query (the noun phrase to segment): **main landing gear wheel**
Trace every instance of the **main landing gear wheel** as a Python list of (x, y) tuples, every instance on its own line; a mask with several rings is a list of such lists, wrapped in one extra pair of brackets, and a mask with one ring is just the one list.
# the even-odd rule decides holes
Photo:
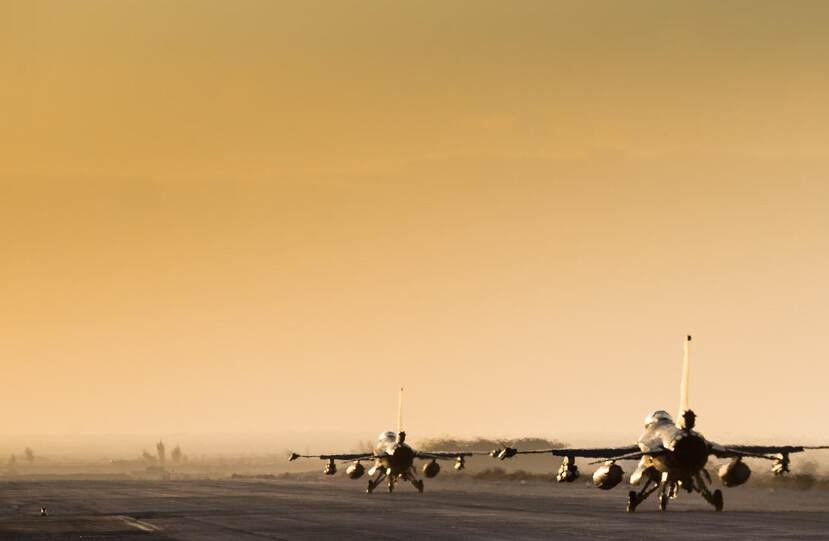
[(416, 480), (415, 486), (417, 489), (419, 493), (423, 493), (424, 489), (424, 483), (422, 480), (418, 480), (417, 482)]
[(664, 511), (667, 509), (667, 505), (669, 500), (669, 498), (668, 494), (664, 493), (659, 495), (659, 509), (660, 511)]
[(373, 491), (375, 487), (374, 482), (373, 484), (372, 480), (369, 480), (367, 485), (366, 492), (366, 493), (371, 494)]
[(712, 496), (712, 502), (717, 512), (721, 512), (724, 506), (723, 495), (721, 490), (717, 489)]
[(629, 491), (628, 495), (628, 499), (626, 511), (629, 512), (634, 512), (639, 502), (636, 491)]

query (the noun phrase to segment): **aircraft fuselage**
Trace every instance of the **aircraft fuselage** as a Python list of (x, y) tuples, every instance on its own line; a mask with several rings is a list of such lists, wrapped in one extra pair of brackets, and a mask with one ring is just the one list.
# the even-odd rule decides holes
[(381, 442), (375, 450), (375, 468), (384, 468), (388, 476), (399, 476), (410, 471), (413, 465), (415, 454), (412, 448), (406, 444), (393, 442), (391, 443)]
[(644, 470), (651, 467), (661, 474), (667, 474), (668, 480), (685, 481), (691, 479), (702, 471), (708, 460), (710, 452), (710, 446), (706, 439), (699, 433), (691, 429), (685, 429), (678, 426), (670, 419), (666, 418), (649, 424), (638, 441), (639, 448), (645, 453), (654, 452), (654, 456), (646, 456), (642, 458), (639, 469)]

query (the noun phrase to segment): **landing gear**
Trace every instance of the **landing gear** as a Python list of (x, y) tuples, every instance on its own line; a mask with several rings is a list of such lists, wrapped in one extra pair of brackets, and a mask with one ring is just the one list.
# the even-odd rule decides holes
[(662, 482), (661, 489), (659, 497), (659, 502), (658, 509), (661, 511), (666, 511), (668, 503), (670, 499), (676, 497), (676, 494), (678, 487), (676, 482), (666, 480)]
[(695, 478), (695, 485), (697, 489), (706, 501), (714, 507), (716, 512), (721, 512), (724, 506), (723, 495), (720, 489), (716, 489), (712, 494), (703, 481), (702, 476), (698, 474)]
[(389, 468), (384, 470), (378, 470), (376, 475), (373, 479), (369, 479), (365, 493), (371, 494), (383, 481), (387, 479), (387, 489), (389, 493), (394, 492), (396, 485), (398, 481), (409, 481), (421, 494), (424, 490), (424, 481), (417, 479), (414, 475), (414, 471), (400, 473), (394, 472)]
[(658, 504), (659, 511), (666, 511), (670, 499), (676, 497), (680, 485), (685, 490), (698, 492), (706, 501), (714, 507), (717, 512), (721, 512), (724, 506), (722, 490), (710, 491), (702, 474), (698, 473), (691, 478), (679, 480), (672, 480), (664, 476), (661, 484), (649, 478), (639, 492), (632, 491), (628, 492), (627, 512), (634, 512), (639, 504), (643, 501), (658, 488), (661, 488)]
[(378, 471), (376, 476), (373, 480), (369, 478), (366, 493), (371, 494), (376, 487), (380, 485), (380, 484), (386, 476), (386, 472), (382, 470)]
[(715, 506), (715, 511), (719, 512), (723, 511), (724, 504), (723, 497), (721, 490), (717, 489), (713, 494), (711, 503)]
[[(650, 496), (655, 491), (659, 488), (659, 485), (649, 478), (645, 482), (642, 488), (639, 492), (631, 491), (628, 494), (627, 512), (634, 512), (637, 506)], [(654, 487), (650, 487), (653, 483)]]
[(412, 466), (408, 471), (402, 474), (402, 479), (407, 480), (417, 489), (419, 493), (423, 493), (424, 487), (424, 482), (416, 478), (416, 469)]
[(626, 510), (628, 512), (634, 512), (636, 507), (639, 504), (636, 491), (629, 491), (628, 496), (628, 500)]

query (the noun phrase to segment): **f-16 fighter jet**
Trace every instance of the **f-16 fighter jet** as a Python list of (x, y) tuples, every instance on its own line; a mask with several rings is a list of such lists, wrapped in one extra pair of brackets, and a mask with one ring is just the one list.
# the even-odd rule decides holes
[(401, 387), (399, 399), (397, 432), (388, 431), (380, 434), (373, 452), (311, 455), (302, 455), (292, 452), (289, 456), (290, 461), (302, 458), (317, 458), (327, 461), (323, 471), (327, 475), (334, 475), (337, 471), (337, 462), (352, 462), (345, 471), (350, 479), (360, 479), (366, 471), (363, 461), (374, 463), (368, 470), (369, 477), (366, 492), (371, 493), (386, 479), (389, 493), (393, 491), (398, 481), (409, 481), (421, 494), (424, 489), (424, 481), (417, 478), (414, 460), (428, 460), (422, 467), (422, 474), (429, 479), (438, 475), (440, 468), (439, 460), (455, 460), (454, 468), (459, 471), (465, 468), (465, 460), (467, 456), (487, 454), (478, 452), (431, 452), (415, 450), (406, 443), (406, 434), (402, 429), (402, 402), (403, 390)]
[(628, 493), (627, 511), (632, 512), (653, 492), (659, 490), (659, 509), (665, 511), (670, 499), (675, 498), (681, 490), (698, 493), (719, 512), (724, 508), (722, 490), (710, 491), (711, 477), (705, 467), (711, 457), (731, 460), (719, 469), (718, 475), (723, 485), (729, 487), (741, 485), (749, 479), (751, 471), (745, 459), (763, 459), (773, 462), (772, 471), (776, 476), (789, 472), (790, 454), (812, 449), (827, 449), (829, 446), (783, 445), (722, 445), (709, 440), (695, 430), (696, 416), (688, 405), (689, 352), (691, 340), (690, 334), (684, 342), (684, 354), (679, 417), (676, 422), (665, 410), (656, 411), (645, 417), (645, 429), (635, 445), (607, 448), (578, 448), (523, 450), (508, 447), (492, 451), (491, 455), (502, 460), (521, 454), (547, 454), (564, 457), (557, 475), (557, 482), (573, 482), (579, 475), (576, 458), (599, 459), (589, 464), (602, 464), (593, 475), (593, 484), (603, 490), (612, 489), (623, 480), (624, 472), (617, 462), (631, 460), (640, 462), (630, 477), (630, 483), (641, 488)]

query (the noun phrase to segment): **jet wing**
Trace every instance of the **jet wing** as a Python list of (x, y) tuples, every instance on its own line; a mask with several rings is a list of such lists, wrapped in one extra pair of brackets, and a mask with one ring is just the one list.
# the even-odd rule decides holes
[(549, 449), (523, 450), (507, 447), (500, 449), (493, 450), (490, 455), (501, 460), (507, 459), (520, 454), (549, 454), (553, 456), (570, 457), (593, 458), (608, 460), (635, 460), (640, 458), (646, 454), (653, 454), (642, 452), (637, 444), (625, 447), (605, 448), (563, 448)]
[(365, 460), (375, 458), (374, 454), (370, 452), (365, 453), (347, 454), (332, 454), (310, 455), (302, 455), (292, 452), (291, 452), (288, 459), (292, 461), (302, 458), (318, 458), (324, 460), (344, 461)]
[(804, 452), (808, 450), (829, 449), (829, 446), (810, 446), (794, 445), (776, 446), (754, 445), (722, 445), (714, 443), (711, 447), (712, 454), (719, 458), (737, 458), (741, 457), (762, 458), (776, 461), (778, 457), (772, 455)]
[(486, 455), (491, 454), (487, 452), (470, 452), (466, 451), (462, 452), (429, 452), (417, 451), (415, 454), (415, 458), (421, 459), (442, 460), (448, 460), (460, 458), (464, 458), (469, 456)]

